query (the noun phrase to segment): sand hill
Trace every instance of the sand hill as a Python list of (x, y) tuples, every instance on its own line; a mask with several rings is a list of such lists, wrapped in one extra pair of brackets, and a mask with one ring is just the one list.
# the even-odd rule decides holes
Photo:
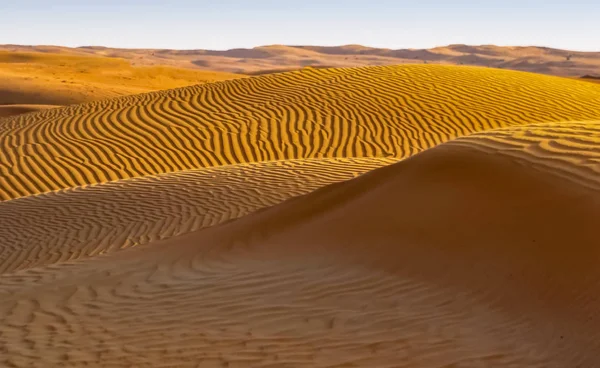
[(600, 87), (595, 84), (533, 74), (483, 68), (414, 65), (406, 66), (335, 69), (310, 69), (283, 74), (235, 80), (100, 101), (4, 120), (0, 126), (0, 136), (7, 143), (0, 161), (6, 172), (1, 179), (0, 197), (8, 199), (78, 186), (193, 169), (245, 163), (310, 158), (364, 157), (403, 158), (458, 136), (501, 127), (537, 122), (594, 119), (600, 115)]
[(230, 73), (203, 71), (161, 66), (145, 67), (133, 67), (130, 62), (122, 59), (84, 55), (74, 55), (63, 53), (20, 52), (4, 51), (0, 50), (0, 117), (35, 111), (45, 108), (57, 107), (51, 105), (66, 105), (156, 90), (173, 88), (240, 77)]
[(588, 75), (600, 76), (600, 52), (582, 52), (541, 47), (505, 47), (490, 45), (473, 46), (467, 45), (452, 45), (427, 49), (385, 49), (354, 45), (329, 47), (315, 46), (292, 46), (276, 45), (262, 46), (249, 49), (234, 49), (221, 51), (211, 50), (125, 49), (92, 46), (88, 47), (72, 48), (53, 46), (36, 46), (0, 45), (0, 50), (61, 53), (65, 55), (92, 55), (122, 58), (128, 60), (134, 65), (166, 65), (183, 68), (192, 68), (246, 74), (260, 74), (300, 69), (307, 66), (318, 67), (344, 67), (389, 65), (413, 63), (427, 63), (482, 66), (573, 77)]
[(1, 119), (0, 291), (0, 366), (39, 366), (340, 367), (347, 366), (386, 367), (593, 367), (600, 366), (597, 223), (600, 211), (600, 84), (490, 68), (426, 65), (304, 70), (117, 98)]

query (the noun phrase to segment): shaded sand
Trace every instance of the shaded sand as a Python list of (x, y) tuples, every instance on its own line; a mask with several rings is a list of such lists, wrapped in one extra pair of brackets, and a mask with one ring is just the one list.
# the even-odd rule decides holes
[(484, 68), (429, 65), (332, 69), (316, 69), (228, 81), (106, 100), (5, 119), (0, 126), (1, 151), (0, 160), (0, 198), (10, 199), (83, 185), (186, 170), (240, 163), (312, 158), (365, 157), (404, 158), (455, 137), (486, 130), (529, 123), (563, 120), (586, 120), (600, 118), (600, 88), (595, 84), (568, 79), (518, 72)]
[(25, 104), (15, 104), (11, 105), (0, 105), (0, 118), (10, 116), (16, 115), (48, 109), (60, 107), (59, 105), (47, 105)]
[[(161, 66), (149, 67), (133, 67), (128, 60), (90, 55), (84, 56), (61, 53), (11, 52), (0, 50), (0, 105), (16, 104), (37, 105), (66, 105), (97, 100), (106, 98), (185, 86), (241, 77), (232, 73), (204, 71)], [(19, 113), (19, 110), (6, 110), (0, 106), (0, 117), (9, 112)]]
[(305, 67), (346, 67), (388, 65), (411, 63), (433, 63), (457, 65), (472, 65), (517, 70), (562, 76), (579, 77), (587, 74), (600, 75), (600, 52), (582, 52), (541, 47), (505, 47), (490, 45), (471, 46), (458, 44), (428, 49), (384, 49), (355, 45), (333, 46), (335, 47), (273, 45), (256, 47), (251, 49), (234, 49), (221, 51), (211, 50), (126, 49), (118, 49), (95, 46), (91, 47), (70, 48), (55, 46), (38, 46), (0, 45), (0, 50), (48, 53), (60, 53), (64, 55), (92, 55), (118, 57), (128, 60), (134, 65), (168, 65), (174, 67), (204, 69), (246, 74), (259, 74), (295, 70)]
[(25, 197), (0, 203), (0, 274), (33, 267), (117, 251), (129, 247), (164, 239), (221, 223), (279, 203), (289, 198), (308, 193), (323, 186), (352, 178), (373, 169), (393, 163), (394, 159), (376, 158), (341, 158), (295, 160), (242, 164), (143, 177)]
[[(221, 225), (171, 239), (102, 256), (0, 275), (0, 364), (8, 366), (32, 366), (251, 367), (596, 367), (600, 365), (600, 316), (597, 223), (600, 213), (597, 155), (600, 151), (600, 130), (597, 122), (565, 122), (504, 129), (451, 141), (403, 161)], [(563, 176), (566, 162), (579, 177), (570, 181)]]

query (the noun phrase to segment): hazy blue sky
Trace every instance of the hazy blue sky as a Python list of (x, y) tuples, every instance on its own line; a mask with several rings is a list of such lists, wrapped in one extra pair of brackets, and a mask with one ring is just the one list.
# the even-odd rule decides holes
[(118, 47), (146, 47), (188, 49), (196, 48), (223, 49), (271, 44), (288, 44), (337, 45), (354, 43), (378, 47), (399, 48), (425, 48), (453, 43), (515, 45), (539, 45), (580, 50), (600, 51), (600, 0), (574, 0), (568, 1), (534, 0), (477, 1), (417, 0), (406, 1), (378, 0), (215, 0), (211, 1), (173, 0), (167, 1), (143, 0), (77, 0), (0, 0), (0, 44), (48, 44), (72, 46), (99, 45)]

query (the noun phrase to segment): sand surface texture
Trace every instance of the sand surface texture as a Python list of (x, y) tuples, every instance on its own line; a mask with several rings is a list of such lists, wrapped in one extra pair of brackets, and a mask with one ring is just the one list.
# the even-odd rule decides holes
[(383, 157), (401, 159), (450, 139), (470, 133), (520, 124), (551, 121), (584, 120), (600, 117), (600, 88), (596, 84), (527, 73), (470, 67), (412, 65), (332, 69), (314, 69), (228, 81), (99, 101), (5, 120), (0, 125), (0, 137), (5, 143), (0, 161), (4, 175), (0, 179), (0, 198), (9, 199), (78, 186), (193, 169), (243, 163), (313, 158)]
[(116, 98), (0, 119), (0, 367), (106, 366), (125, 367), (600, 367), (600, 249), (597, 236), (600, 213), (600, 85), (583, 81), (487, 68), (428, 65), (304, 70)]

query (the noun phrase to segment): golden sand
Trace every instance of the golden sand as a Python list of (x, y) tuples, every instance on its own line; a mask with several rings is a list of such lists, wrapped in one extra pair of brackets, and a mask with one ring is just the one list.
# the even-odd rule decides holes
[(600, 316), (597, 226), (600, 215), (600, 90), (596, 84), (539, 75), (471, 67), (401, 66), (388, 67), (301, 71), (113, 99), (0, 120), (1, 157), (0, 262), (0, 366), (227, 367), (600, 367)]
[(373, 169), (393, 163), (395, 159), (373, 158), (293, 160), (232, 165), (136, 178), (97, 185), (63, 190), (40, 195), (23, 197), (0, 204), (0, 255), (0, 274), (78, 258), (117, 251), (127, 247), (150, 243), (221, 223), (242, 216), (332, 183), (350, 179)]

